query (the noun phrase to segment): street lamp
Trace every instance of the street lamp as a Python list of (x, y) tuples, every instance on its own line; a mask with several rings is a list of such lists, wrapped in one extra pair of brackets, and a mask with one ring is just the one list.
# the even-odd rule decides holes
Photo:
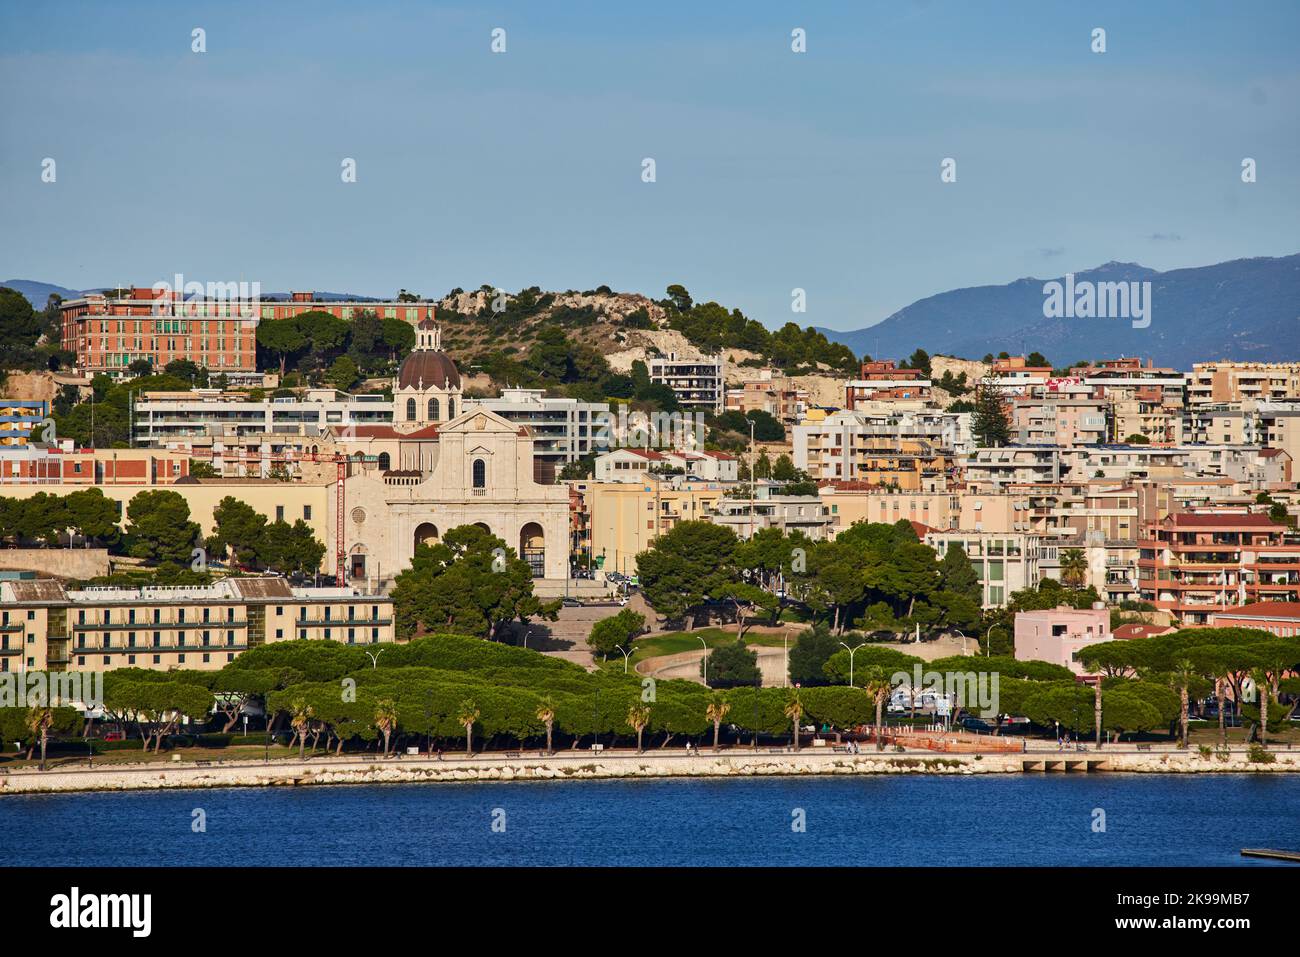
[(703, 675), (704, 683), (708, 688), (708, 678), (707, 674), (708, 658), (708, 648), (707, 644), (703, 638), (697, 635), (698, 640), (700, 640), (705, 653), (703, 660)]
[(1002, 627), (1005, 629), (1005, 626), (999, 623), (993, 623), (986, 632), (986, 657), (991, 657), (991, 633), (995, 628)]
[(967, 656), (967, 638), (961, 630), (957, 628), (952, 629), (962, 638), (963, 644), (963, 656)]
[(624, 655), (625, 661), (625, 666), (624, 673), (627, 674), (629, 657), (630, 657), (630, 652), (624, 650), (621, 645), (615, 645), (616, 649), (620, 651)]
[(377, 669), (377, 659), (384, 649), (380, 648), (377, 652), (373, 653), (366, 651), (363, 652), (372, 660), (372, 670)]
[(852, 648), (842, 641), (839, 644), (846, 649), (850, 651), (850, 688), (854, 687), (854, 656), (857, 650), (861, 649), (863, 642)]

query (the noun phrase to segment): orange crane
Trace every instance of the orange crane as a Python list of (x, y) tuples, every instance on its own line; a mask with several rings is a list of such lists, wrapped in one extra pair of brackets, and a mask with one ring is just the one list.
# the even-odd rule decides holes
[[(244, 451), (220, 452), (221, 459), (242, 462), (277, 462), (298, 463), (305, 462), (337, 463), (336, 496), (336, 583), (341, 586), (345, 583), (346, 565), (344, 539), (345, 517), (345, 488), (349, 458), (341, 453), (324, 454), (320, 453), (305, 453), (296, 456), (292, 454), (266, 454)], [(209, 449), (190, 449), (187, 454), (196, 458), (216, 458), (218, 454)]]

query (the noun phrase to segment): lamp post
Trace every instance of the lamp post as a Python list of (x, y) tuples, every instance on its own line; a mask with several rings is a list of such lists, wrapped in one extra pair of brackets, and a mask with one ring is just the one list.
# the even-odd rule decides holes
[(957, 628), (952, 629), (962, 638), (963, 644), (963, 656), (967, 656), (967, 638), (961, 630)]
[(707, 673), (708, 659), (708, 648), (707, 644), (703, 638), (697, 635), (698, 640), (700, 640), (705, 653), (703, 659), (703, 677), (705, 686), (708, 687), (708, 677)]
[(624, 650), (621, 645), (615, 645), (616, 649), (620, 651), (624, 655), (625, 663), (624, 674), (627, 674), (630, 652)]
[(759, 707), (759, 690), (761, 682), (761, 675), (755, 679), (754, 714), (754, 735), (753, 748), (756, 752), (758, 748), (759, 724)]
[(377, 669), (377, 659), (384, 649), (380, 648), (377, 652), (373, 653), (367, 651), (363, 652), (372, 660), (372, 670)]
[(840, 646), (850, 651), (850, 688), (854, 687), (854, 656), (857, 650), (861, 648), (863, 644), (851, 648), (845, 643), (841, 641)]
[(991, 633), (995, 628), (1002, 627), (1006, 627), (996, 622), (995, 624), (991, 625), (986, 632), (986, 657), (991, 657)]
[(593, 709), (593, 751), (596, 750), (595, 746), (598, 742), (598, 724), (599, 702), (599, 688), (595, 688), (595, 693)]

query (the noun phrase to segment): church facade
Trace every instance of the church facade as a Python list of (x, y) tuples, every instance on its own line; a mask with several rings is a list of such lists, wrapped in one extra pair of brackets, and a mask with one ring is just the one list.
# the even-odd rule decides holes
[[(343, 485), (343, 541), (347, 578), (384, 583), (409, 566), (417, 544), (436, 542), (447, 530), (462, 525), (479, 525), (496, 536), (532, 566), (534, 577), (561, 581), (567, 574), (569, 543), (569, 495), (564, 486), (538, 484), (534, 477), (533, 437), (528, 430), (487, 409), (463, 410), (460, 375), (450, 357), (441, 351), (439, 330), (428, 319), (417, 328), (417, 346), (401, 365), (394, 388), (394, 425), (341, 429), (334, 441), (355, 461)], [(333, 557), (336, 542), (326, 542)]]

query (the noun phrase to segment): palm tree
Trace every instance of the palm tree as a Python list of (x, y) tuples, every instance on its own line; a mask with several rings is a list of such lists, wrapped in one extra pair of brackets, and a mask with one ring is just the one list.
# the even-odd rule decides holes
[(627, 716), (627, 724), (637, 732), (637, 754), (643, 753), (642, 740), (643, 732), (649, 721), (651, 710), (647, 705), (634, 704), (629, 708)]
[(884, 743), (882, 738), (883, 708), (892, 690), (891, 673), (888, 669), (878, 665), (873, 665), (865, 669), (864, 683), (862, 687), (873, 699), (875, 707), (875, 721), (874, 732), (877, 750), (883, 750)]
[(536, 714), (537, 719), (543, 722), (546, 728), (546, 750), (548, 755), (555, 754), (552, 745), (553, 729), (555, 717), (555, 710), (553, 701), (550, 696), (544, 696), (539, 704)]
[(466, 698), (461, 704), (458, 712), (457, 721), (466, 728), (466, 757), (472, 757), (472, 732), (474, 724), (478, 721), (481, 713), (474, 701)]
[(383, 756), (388, 757), (391, 737), (397, 726), (398, 722), (397, 710), (393, 700), (386, 698), (377, 701), (373, 720), (376, 728), (381, 732), (384, 741), (383, 750)]
[(40, 750), (41, 754), (39, 770), (44, 771), (46, 767), (46, 754), (49, 731), (54, 722), (53, 712), (49, 707), (34, 706), (27, 712), (27, 727), (35, 737), (39, 735)]
[(797, 689), (790, 696), (785, 704), (784, 711), (785, 716), (791, 719), (793, 724), (793, 744), (795, 752), (799, 752), (799, 735), (800, 721), (804, 709)]
[(1060, 559), (1062, 580), (1064, 584), (1074, 588), (1082, 588), (1087, 576), (1087, 561), (1083, 550), (1078, 548), (1070, 548), (1062, 551)]
[(716, 694), (706, 708), (706, 718), (713, 723), (714, 731), (713, 749), (716, 753), (719, 749), (720, 725), (731, 709), (730, 703), (725, 701)]
[(300, 761), (304, 759), (305, 738), (307, 732), (311, 725), (314, 713), (313, 708), (301, 699), (296, 699), (291, 706), (291, 725), (298, 740), (300, 753)]
[(1200, 677), (1200, 672), (1186, 655), (1178, 655), (1171, 663), (1171, 669), (1168, 676), (1170, 682), (1179, 695), (1180, 703), (1180, 738), (1179, 747), (1185, 750), (1188, 746), (1189, 704), (1189, 686)]

